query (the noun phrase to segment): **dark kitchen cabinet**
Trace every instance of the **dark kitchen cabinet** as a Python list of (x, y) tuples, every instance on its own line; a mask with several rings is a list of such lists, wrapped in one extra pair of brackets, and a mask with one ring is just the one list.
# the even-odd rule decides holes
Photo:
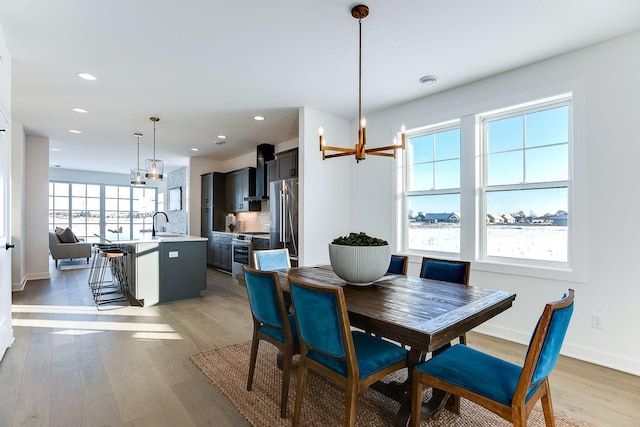
[(298, 148), (293, 149), (278, 153), (276, 153), (276, 179), (278, 180), (291, 178), (298, 177)]
[(209, 173), (201, 175), (201, 205), (209, 205), (213, 204), (214, 189), (213, 184), (214, 184), (213, 179), (213, 173)]
[(220, 268), (225, 271), (231, 272), (232, 268), (232, 252), (231, 245), (232, 235), (228, 234), (223, 234), (221, 240), (221, 264)]
[(225, 183), (225, 209), (229, 212), (237, 212), (260, 211), (261, 207), (259, 200), (251, 202), (245, 199), (251, 196), (255, 195), (256, 183), (256, 169), (252, 167), (248, 167), (239, 170), (227, 173)]
[(208, 237), (209, 232), (214, 229), (213, 224), (213, 205), (201, 205), (201, 237)]
[(231, 243), (232, 235), (227, 233), (213, 232), (209, 234), (209, 249), (207, 263), (213, 267), (230, 272), (232, 267), (231, 262)]
[(293, 149), (281, 152), (275, 154), (276, 159), (266, 163), (267, 171), (267, 178), (269, 182), (297, 177), (298, 177), (298, 148)]
[[(275, 160), (268, 161), (265, 163), (266, 171), (267, 169), (266, 175), (268, 184), (269, 182), (277, 180), (277, 160), (273, 159)], [(270, 198), (270, 185), (266, 185), (266, 196)]]

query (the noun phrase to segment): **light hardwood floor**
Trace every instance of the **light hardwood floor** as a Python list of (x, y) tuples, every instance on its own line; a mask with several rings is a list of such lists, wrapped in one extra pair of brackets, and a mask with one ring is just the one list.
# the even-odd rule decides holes
[[(0, 426), (245, 426), (249, 425), (227, 400), (190, 361), (190, 354), (249, 340), (251, 336), (251, 322), (245, 289), (232, 281), (229, 275), (213, 270), (208, 271), (208, 288), (201, 298), (151, 307), (129, 307), (97, 312), (86, 282), (89, 270), (60, 271), (51, 266), (52, 279), (29, 282), (24, 291), (13, 293), (13, 326), (16, 340), (0, 364)], [(640, 378), (598, 366), (562, 357), (551, 378), (554, 409), (598, 426), (640, 426)], [(470, 332), (468, 339), (470, 345), (521, 364), (525, 350), (523, 346)]]

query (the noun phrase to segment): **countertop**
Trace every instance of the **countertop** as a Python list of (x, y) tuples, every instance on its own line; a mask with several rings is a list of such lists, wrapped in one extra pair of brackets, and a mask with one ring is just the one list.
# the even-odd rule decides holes
[(267, 232), (233, 232), (215, 231), (214, 229), (213, 233), (223, 234), (228, 235), (234, 236), (241, 235), (251, 235), (253, 239), (270, 239), (270, 234)]
[(149, 236), (138, 239), (130, 240), (111, 240), (111, 244), (133, 244), (137, 243), (170, 242), (184, 242), (207, 241), (207, 238), (180, 234), (175, 233), (161, 232), (157, 232), (155, 237)]

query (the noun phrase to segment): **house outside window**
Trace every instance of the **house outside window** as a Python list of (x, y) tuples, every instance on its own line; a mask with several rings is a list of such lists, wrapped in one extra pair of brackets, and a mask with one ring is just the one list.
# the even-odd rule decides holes
[(481, 190), (483, 213), (480, 217), (483, 240), (481, 247), (480, 259), (495, 257), (520, 260), (567, 263), (570, 219), (569, 205), (570, 183), (569, 177), (570, 129), (570, 99), (566, 97), (508, 109), (495, 113), (480, 115), (483, 157)]
[(504, 267), (502, 271), (517, 272), (510, 268), (549, 267), (556, 272), (575, 272), (572, 257), (576, 254), (575, 244), (582, 240), (574, 232), (574, 185), (572, 180), (573, 94), (565, 94), (484, 113), (471, 114), (454, 121), (407, 131), (407, 145), (402, 160), (402, 184), (399, 211), (402, 223), (398, 250), (418, 255), (457, 258), (483, 263), (477, 267), (490, 271)]
[(413, 131), (408, 134), (408, 142), (406, 146), (406, 211), (407, 249), (411, 250), (453, 253), (460, 253), (460, 130), (457, 122), (454, 122)]

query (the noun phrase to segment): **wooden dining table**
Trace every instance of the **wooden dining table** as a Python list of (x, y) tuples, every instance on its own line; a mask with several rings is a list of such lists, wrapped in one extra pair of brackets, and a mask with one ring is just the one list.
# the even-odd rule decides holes
[(512, 292), (462, 285), (415, 277), (399, 275), (388, 275), (367, 286), (357, 286), (349, 285), (335, 274), (330, 266), (317, 266), (313, 267), (298, 267), (277, 271), (284, 292), (290, 292), (290, 281), (300, 280), (322, 285), (339, 286), (343, 288), (351, 325), (382, 337), (390, 339), (409, 347), (408, 362), (409, 380), (401, 386), (402, 393), (393, 392), (394, 396), (401, 404), (395, 424), (405, 426), (410, 414), (410, 397), (411, 373), (414, 366), (421, 362), (421, 357), (448, 345), (453, 340), (511, 307), (517, 295)]

